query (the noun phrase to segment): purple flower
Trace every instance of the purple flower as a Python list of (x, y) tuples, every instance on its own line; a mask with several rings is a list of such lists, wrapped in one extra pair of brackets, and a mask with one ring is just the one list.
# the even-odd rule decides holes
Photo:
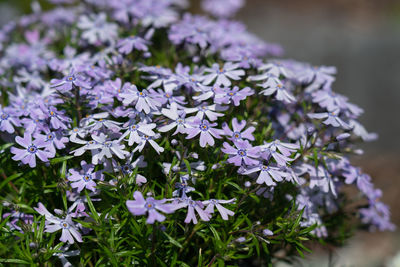
[(209, 221), (211, 217), (210, 213), (206, 212), (208, 211), (203, 210), (204, 206), (204, 204), (200, 201), (196, 201), (192, 200), (189, 196), (189, 198), (176, 198), (172, 204), (175, 205), (175, 209), (178, 209), (187, 207), (188, 209), (187, 215), (184, 221), (186, 223), (190, 223), (192, 220), (194, 224), (195, 224), (199, 223), (196, 217), (195, 211), (199, 214), (200, 218), (204, 221)]
[(150, 43), (146, 40), (140, 37), (136, 36), (131, 36), (129, 37), (128, 37), (119, 41), (118, 43), (118, 47), (119, 47), (118, 51), (123, 54), (128, 54), (132, 52), (132, 50), (147, 51), (148, 51), (148, 49), (147, 44)]
[(212, 128), (218, 125), (215, 123), (210, 123), (206, 120), (201, 120), (197, 118), (190, 123), (192, 127), (193, 128), (187, 128), (185, 132), (189, 135), (185, 139), (190, 139), (196, 136), (200, 133), (200, 147), (204, 147), (208, 144), (212, 147), (215, 143), (213, 137), (220, 139), (221, 138), (223, 138), (219, 135), (222, 134), (222, 131), (218, 129)]
[(61, 229), (62, 229), (62, 233), (60, 241), (65, 242), (72, 244), (74, 243), (74, 239), (79, 242), (83, 242), (81, 234), (78, 231), (75, 224), (72, 220), (70, 213), (63, 219), (56, 217), (49, 212), (40, 201), (37, 208), (33, 208), (41, 215), (45, 216), (46, 220), (45, 232), (49, 232), (52, 233)]
[(199, 45), (203, 50), (207, 47), (210, 41), (210, 36), (213, 30), (215, 30), (215, 23), (205, 17), (201, 16), (194, 16), (188, 13), (183, 16), (183, 18), (181, 21), (171, 26), (169, 33), (169, 38), (175, 45), (180, 44), (185, 42), (194, 45)]
[(185, 175), (180, 177), (180, 182), (176, 182), (175, 185), (176, 190), (174, 191), (173, 192), (172, 196), (177, 197), (185, 198), (188, 196), (185, 194), (195, 190), (196, 189), (188, 185), (189, 175)]
[(92, 163), (96, 165), (105, 157), (110, 159), (111, 157), (112, 159), (112, 154), (115, 154), (118, 158), (123, 159), (130, 153), (124, 150), (125, 146), (126, 145), (120, 144), (120, 140), (107, 140), (107, 138), (102, 132), (99, 136), (93, 135), (92, 136), (93, 140), (97, 143), (88, 148), (92, 150), (93, 150)]
[(362, 218), (362, 222), (366, 224), (371, 224), (373, 228), (374, 227), (378, 228), (380, 231), (384, 231), (388, 230), (393, 231), (396, 229), (396, 226), (390, 222), (390, 212), (389, 207), (384, 204), (381, 202), (377, 202), (372, 205), (368, 206), (370, 207), (360, 209), (360, 214)]
[(37, 140), (45, 143), (48, 150), (53, 153), (53, 157), (54, 155), (55, 157), (56, 149), (62, 149), (66, 147), (64, 143), (68, 143), (69, 139), (63, 135), (60, 131), (52, 132), (48, 130), (43, 134), (35, 133), (34, 136)]
[(371, 182), (371, 178), (369, 175), (362, 173), (360, 168), (355, 168), (357, 167), (350, 166), (349, 168), (345, 169), (345, 171), (342, 175), (346, 178), (345, 181), (346, 184), (352, 184), (355, 182), (360, 191), (364, 193), (366, 195), (373, 190), (373, 185)]
[(164, 148), (158, 145), (154, 140), (155, 139), (159, 138), (160, 136), (161, 135), (157, 134), (153, 136), (144, 135), (140, 136), (141, 141), (140, 141), (139, 145), (131, 152), (133, 153), (137, 151), (141, 152), (147, 143), (151, 143), (150, 144), (158, 154), (162, 153), (164, 150)]
[(216, 80), (214, 84), (214, 85), (218, 86), (222, 85), (227, 87), (231, 85), (232, 84), (230, 80), (230, 79), (235, 80), (240, 80), (241, 76), (245, 76), (245, 71), (241, 69), (237, 69), (239, 68), (239, 64), (237, 64), (230, 62), (226, 62), (223, 67), (220, 67), (217, 63), (213, 64), (211, 68), (207, 68), (206, 67), (205, 72), (210, 74), (205, 75), (204, 78), (203, 82), (206, 86), (207, 85), (211, 84), (214, 80)]
[(244, 0), (203, 0), (202, 2), (202, 6), (203, 10), (204, 10), (216, 17), (221, 18), (227, 18), (233, 16), (238, 10), (244, 6), (245, 2)]
[(185, 120), (186, 115), (185, 111), (181, 110), (178, 110), (178, 107), (176, 103), (172, 103), (170, 109), (162, 108), (161, 112), (164, 116), (172, 120), (169, 124), (161, 126), (158, 130), (161, 132), (166, 132), (171, 130), (176, 127), (176, 131), (172, 134), (174, 135), (178, 133), (186, 133), (186, 128), (190, 127), (189, 126), (189, 122)]
[(325, 168), (321, 166), (316, 167), (309, 165), (308, 171), (307, 171), (310, 176), (310, 185), (309, 185), (311, 189), (315, 187), (315, 186), (319, 187), (322, 191), (326, 193), (330, 192), (334, 195), (333, 196), (337, 197), (336, 188), (333, 178), (331, 176)]
[(201, 202), (205, 205), (206, 205), (205, 211), (209, 213), (210, 214), (214, 213), (214, 207), (216, 207), (220, 214), (223, 219), (224, 220), (228, 220), (228, 216), (233, 216), (234, 214), (234, 212), (225, 208), (220, 204), (230, 204), (235, 202), (236, 200), (235, 198), (228, 200), (222, 200), (212, 199)]
[(264, 159), (268, 160), (272, 157), (276, 162), (279, 166), (286, 166), (288, 162), (290, 162), (294, 160), (283, 154), (278, 152), (275, 147), (271, 147), (270, 144), (266, 143), (265, 145), (261, 146), (261, 155)]
[(32, 141), (31, 133), (25, 132), (23, 138), (16, 136), (15, 141), (20, 145), (26, 149), (15, 148), (17, 147), (11, 147), (11, 151), (14, 155), (12, 159), (17, 161), (21, 160), (24, 164), (28, 164), (32, 168), (36, 167), (36, 155), (42, 162), (48, 162), (48, 158), (54, 157), (53, 153), (49, 151), (44, 150), (40, 150), (40, 148), (48, 147), (44, 141), (40, 140), (36, 140)]
[(21, 220), (23, 224), (30, 225), (33, 223), (34, 216), (30, 214), (26, 214), (19, 211), (16, 211), (14, 210), (8, 213), (4, 213), (2, 217), (5, 219), (10, 216), (10, 218), (7, 224), (10, 228), (12, 230), (16, 230), (22, 233), (23, 233), (23, 229), (17, 224)]
[(14, 115), (12, 111), (6, 108), (2, 109), (1, 104), (0, 106), (0, 131), (5, 131), (11, 134), (15, 132), (14, 126), (19, 126), (21, 125), (18, 119)]
[(259, 147), (252, 147), (248, 141), (246, 140), (240, 140), (235, 142), (234, 143), (236, 147), (236, 148), (232, 146), (226, 142), (223, 143), (223, 148), (221, 149), (225, 154), (234, 155), (228, 159), (228, 162), (233, 164), (237, 166), (241, 166), (244, 162), (245, 165), (255, 165), (259, 163), (257, 159), (259, 156), (260, 151)]
[(215, 93), (214, 102), (218, 104), (229, 104), (233, 102), (235, 106), (239, 106), (241, 100), (244, 100), (249, 96), (254, 94), (254, 92), (251, 88), (247, 87), (246, 87), (241, 90), (240, 91), (238, 86), (234, 86), (232, 90), (228, 89), (225, 90), (221, 88), (217, 88)]
[(149, 90), (150, 92), (157, 101), (163, 105), (166, 105), (167, 103), (171, 105), (174, 103), (178, 105), (179, 106), (186, 104), (184, 96), (174, 96), (173, 90), (168, 88), (163, 89), (165, 90), (158, 89), (158, 90), (151, 89)]
[(311, 100), (315, 103), (318, 103), (322, 108), (326, 108), (328, 111), (332, 111), (337, 110), (341, 108), (345, 108), (346, 106), (346, 99), (343, 95), (337, 94), (330, 90), (318, 90), (318, 91), (312, 93), (313, 100)]
[(309, 64), (306, 68), (302, 68), (304, 69), (297, 75), (297, 79), (303, 83), (307, 84), (312, 82), (315, 83), (322, 84), (328, 81), (328, 82), (332, 82), (335, 80), (334, 76), (336, 73), (336, 67), (326, 66), (309, 66)]
[(224, 123), (222, 127), (225, 134), (225, 135), (229, 136), (230, 141), (235, 141), (247, 139), (251, 141), (255, 140), (254, 136), (251, 134), (255, 131), (255, 127), (252, 126), (243, 131), (246, 125), (246, 121), (244, 119), (240, 122), (238, 122), (237, 118), (233, 118), (232, 123), (233, 131), (230, 129), (227, 123)]
[(206, 104), (202, 104), (194, 108), (186, 108), (184, 109), (186, 113), (192, 113), (197, 111), (196, 117), (199, 119), (204, 119), (206, 115), (206, 117), (211, 121), (214, 121), (218, 119), (218, 117), (221, 117), (225, 115), (222, 113), (216, 112), (217, 108), (217, 105), (211, 105), (207, 106)]
[(77, 188), (77, 191), (80, 192), (85, 188), (86, 188), (94, 192), (96, 190), (95, 188), (96, 184), (94, 180), (103, 180), (104, 175), (103, 177), (102, 171), (98, 171), (94, 172), (94, 168), (95, 166), (91, 164), (87, 164), (85, 161), (81, 161), (81, 165), (82, 169), (83, 170), (79, 171), (75, 169), (69, 169), (70, 176), (69, 174), (67, 178), (67, 179), (72, 182), (71, 185), (72, 188)]
[(263, 231), (263, 235), (266, 236), (273, 236), (274, 233), (270, 230), (268, 229), (264, 229)]
[(127, 209), (134, 215), (144, 215), (148, 212), (148, 217), (145, 223), (152, 224), (156, 221), (161, 222), (165, 220), (165, 216), (158, 212), (160, 211), (164, 213), (173, 213), (175, 209), (174, 210), (174, 205), (170, 204), (165, 204), (166, 199), (160, 200), (156, 200), (152, 197), (144, 198), (141, 192), (135, 191), (133, 195), (135, 200), (130, 200), (126, 201)]
[(117, 25), (113, 23), (107, 23), (106, 18), (106, 13), (101, 13), (97, 15), (92, 13), (89, 17), (85, 15), (80, 17), (77, 25), (79, 29), (83, 30), (82, 38), (87, 40), (90, 44), (98, 44), (98, 42), (114, 42), (115, 38), (117, 37), (118, 29)]
[(83, 75), (77, 72), (76, 72), (74, 68), (72, 68), (69, 74), (62, 79), (52, 79), (51, 82), (51, 87), (56, 89), (62, 92), (70, 91), (72, 90), (74, 86), (80, 88), (78, 87), (87, 88), (85, 89), (91, 88), (91, 86), (89, 82), (87, 82)]
[(300, 147), (299, 145), (290, 143), (286, 143), (282, 142), (279, 140), (275, 140), (269, 143), (265, 143), (263, 147), (272, 150), (276, 151), (280, 151), (284, 156), (289, 157), (292, 153), (297, 151)]
[(350, 120), (349, 125), (351, 128), (353, 133), (360, 138), (365, 141), (372, 141), (377, 139), (378, 137), (379, 136), (375, 133), (369, 133), (360, 123), (355, 120)]
[(125, 124), (124, 125), (124, 129), (127, 129), (125, 133), (120, 137), (120, 139), (124, 138), (129, 135), (128, 144), (130, 146), (131, 146), (135, 143), (139, 143), (138, 144), (142, 142), (142, 139), (139, 133), (142, 135), (146, 135), (151, 137), (156, 135), (156, 134), (153, 130), (156, 126), (156, 124), (154, 123), (147, 124), (146, 122), (141, 122), (137, 123), (136, 120), (131, 120)]
[(268, 96), (273, 94), (276, 93), (276, 96), (275, 96), (277, 100), (286, 102), (287, 103), (295, 102), (296, 100), (295, 98), (288, 90), (283, 84), (277, 84), (277, 85), (273, 87), (269, 87), (268, 89), (263, 90), (258, 94), (264, 94), (262, 95)]
[(339, 116), (339, 110), (335, 110), (331, 112), (317, 113), (311, 113), (307, 114), (308, 117), (314, 119), (326, 119), (322, 122), (326, 125), (331, 125), (334, 127), (340, 127), (344, 129), (350, 129), (350, 125), (343, 121)]
[(138, 91), (137, 87), (134, 85), (130, 85), (132, 86), (128, 89), (127, 89), (125, 93), (121, 93), (120, 96), (123, 100), (123, 104), (126, 105), (130, 105), (128, 104), (134, 103), (136, 110), (140, 112), (143, 110), (146, 114), (150, 113), (151, 110), (158, 110), (158, 107), (162, 106), (161, 105), (161, 104), (150, 96), (148, 91), (146, 90)]
[(49, 107), (47, 111), (47, 115), (49, 119), (50, 117), (50, 124), (53, 129), (66, 129), (70, 128), (67, 126), (70, 124), (71, 120), (71, 119), (65, 116), (63, 111), (59, 111), (54, 107)]
[(243, 174), (248, 175), (259, 171), (260, 172), (258, 177), (256, 181), (257, 184), (261, 184), (265, 183), (268, 186), (274, 186), (276, 185), (275, 181), (277, 182), (281, 182), (286, 175), (286, 174), (276, 167), (268, 166), (261, 164), (255, 168), (251, 168), (244, 171)]
[(267, 72), (264, 73), (259, 75), (251, 76), (249, 78), (250, 81), (263, 81), (263, 83), (259, 84), (256, 85), (265, 89), (270, 87), (275, 88), (278, 84), (282, 84), (281, 80), (275, 75), (271, 73)]
[(287, 78), (290, 78), (292, 75), (291, 71), (287, 68), (284, 63), (277, 60), (273, 60), (275, 61), (272, 61), (259, 67), (260, 72), (261, 71), (265, 71), (275, 76), (276, 77), (280, 77), (281, 75)]
[[(133, 160), (133, 153), (125, 163), (120, 165), (118, 163), (118, 169), (117, 167), (116, 171), (120, 171), (124, 174), (126, 175), (130, 175), (135, 169), (136, 168), (143, 168), (147, 166), (147, 162), (144, 161), (144, 156), (142, 155), (138, 157), (135, 161), (131, 161)], [(137, 183), (140, 182), (146, 183), (147, 179), (143, 177), (144, 178), (140, 179), (142, 181), (136, 181)]]

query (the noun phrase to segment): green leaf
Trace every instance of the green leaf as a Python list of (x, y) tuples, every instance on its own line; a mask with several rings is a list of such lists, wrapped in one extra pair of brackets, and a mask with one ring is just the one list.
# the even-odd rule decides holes
[(180, 248), (184, 248), (183, 247), (178, 241), (174, 239), (169, 235), (165, 232), (162, 233), (168, 238), (169, 242)]
[(5, 180), (0, 184), (0, 189), (2, 188), (11, 181), (17, 178), (18, 178), (24, 174), (22, 173), (18, 173), (13, 175), (12, 175)]
[(66, 177), (66, 171), (67, 165), (67, 161), (63, 161), (62, 166), (60, 172), (61, 178), (65, 179)]
[(0, 263), (14, 263), (25, 264), (29, 264), (31, 263), (24, 260), (18, 259), (0, 259)]
[(189, 161), (187, 159), (183, 159), (184, 162), (188, 171), (188, 174), (191, 175), (191, 169)]
[(12, 143), (6, 143), (8, 144), (4, 144), (0, 146), (0, 152), (12, 146), (14, 144)]
[(55, 164), (66, 161), (75, 157), (71, 155), (72, 156), (67, 156), (55, 158), (50, 160), (50, 164)]
[(85, 193), (87, 200), (88, 205), (93, 217), (92, 218), (97, 222), (99, 222), (99, 216), (92, 202), (87, 190), (85, 190)]

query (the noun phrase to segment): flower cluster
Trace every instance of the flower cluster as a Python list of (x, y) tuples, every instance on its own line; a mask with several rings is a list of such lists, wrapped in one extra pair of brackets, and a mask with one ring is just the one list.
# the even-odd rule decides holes
[[(67, 263), (65, 256), (79, 256), (79, 249), (68, 254), (69, 245), (80, 242), (84, 251), (85, 244), (96, 243), (99, 223), (104, 220), (113, 237), (125, 229), (145, 235), (148, 224), (152, 224), (154, 233), (143, 240), (157, 241), (155, 233), (160, 230), (171, 244), (184, 248), (176, 239), (187, 238), (184, 245), (190, 244), (192, 238), (205, 238), (204, 225), (209, 225), (209, 234), (219, 240), (234, 235), (235, 239), (227, 239), (226, 249), (243, 252), (236, 243), (247, 244), (248, 237), (272, 246), (268, 240), (280, 226), (277, 217), (293, 221), (292, 214), (299, 214), (299, 226), (322, 239), (330, 234), (325, 219), (342, 210), (345, 186), (354, 185), (366, 201), (357, 211), (362, 223), (381, 230), (393, 230), (388, 207), (380, 201), (381, 191), (375, 188), (369, 176), (350, 163), (348, 155), (359, 152), (355, 142), (373, 140), (377, 135), (367, 132), (357, 119), (364, 112), (332, 89), (336, 71), (335, 67), (315, 66), (292, 60), (267, 59), (283, 53), (279, 46), (265, 42), (248, 32), (243, 24), (228, 19), (245, 3), (241, 0), (203, 0), (202, 7), (216, 18), (183, 12), (189, 3), (181, 0), (67, 1), (53, 0), (54, 9), (46, 11), (36, 5), (34, 13), (2, 27), (0, 34), (0, 82), (2, 89), (0, 111), (1, 171), (14, 180), (32, 176), (35, 182), (17, 182), (16, 192), (25, 192), (30, 185), (40, 193), (35, 196), (31, 188), (27, 193), (31, 198), (15, 197), (11, 206), (30, 207), (24, 215), (17, 209), (9, 208), (10, 230), (23, 231), (18, 223), (40, 225), (39, 215), (44, 215), (44, 232), (51, 233), (62, 230), (59, 240), (67, 244), (53, 253)], [(144, 245), (132, 234), (126, 234), (120, 242), (132, 239), (138, 252)], [(229, 233), (220, 237), (217, 232), (229, 226), (233, 227)], [(51, 214), (44, 206), (53, 208), (58, 216)], [(127, 252), (118, 252), (127, 257), (136, 253)], [(16, 28), (25, 30), (20, 37)]]

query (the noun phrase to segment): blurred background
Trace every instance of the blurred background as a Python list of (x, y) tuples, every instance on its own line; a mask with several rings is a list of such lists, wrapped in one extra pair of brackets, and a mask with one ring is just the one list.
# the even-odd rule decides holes
[[(363, 145), (364, 155), (353, 157), (352, 161), (362, 167), (364, 171), (371, 175), (377, 188), (381, 188), (384, 194), (383, 201), (390, 205), (394, 223), (400, 228), (400, 75), (400, 0), (247, 0), (247, 4), (236, 17), (245, 23), (252, 32), (269, 42), (280, 43), (285, 50), (285, 57), (309, 62), (315, 65), (329, 65), (336, 66), (338, 70), (337, 79), (332, 89), (349, 97), (350, 101), (366, 110), (361, 120), (368, 130), (380, 134), (377, 141)], [(342, 248), (332, 251), (327, 249), (319, 251), (300, 263), (303, 266), (372, 266), (400, 266), (400, 230), (396, 232), (373, 233), (359, 232)], [(393, 262), (397, 255), (397, 263)]]
[[(383, 201), (391, 206), (393, 221), (399, 229), (400, 225), (399, 191), (400, 187), (400, 0), (247, 0), (247, 4), (239, 13), (236, 18), (246, 24), (251, 31), (266, 41), (281, 44), (285, 51), (284, 57), (310, 62), (314, 65), (332, 65), (338, 68), (337, 80), (334, 85), (334, 90), (347, 96), (354, 103), (365, 109), (365, 113), (361, 120), (368, 130), (380, 134), (377, 141), (363, 145), (365, 153), (352, 159), (355, 164), (360, 166), (373, 177), (375, 185), (384, 192)], [(400, 231), (393, 233), (373, 233), (359, 232), (342, 248), (333, 250), (313, 248), (318, 251), (299, 263), (298, 266), (372, 266), (400, 266)], [(0, 25), (12, 20), (17, 16), (30, 11), (29, 7), (31, 0), (0, 0)]]

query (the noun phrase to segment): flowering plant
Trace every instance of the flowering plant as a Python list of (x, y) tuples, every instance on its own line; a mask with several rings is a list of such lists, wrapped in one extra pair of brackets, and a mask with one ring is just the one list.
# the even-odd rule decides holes
[[(186, 13), (189, 2), (182, 0), (127, 0), (119, 1), (97, 0), (49, 0), (51, 8), (45, 10), (34, 1), (33, 13), (3, 26), (0, 32), (0, 172), (3, 180), (0, 184), (1, 209), (0, 262), (43, 265), (71, 264), (128, 266), (133, 265), (181, 266), (238, 264), (241, 259), (255, 258), (268, 265), (283, 257), (288, 260), (309, 250), (304, 243), (315, 241), (340, 245), (354, 228), (362, 225), (379, 230), (394, 230), (388, 207), (379, 201), (382, 192), (374, 187), (369, 176), (350, 163), (349, 155), (361, 153), (355, 143), (376, 139), (357, 120), (363, 110), (332, 90), (336, 71), (335, 67), (317, 66), (286, 59), (276, 59), (283, 53), (280, 46), (264, 42), (247, 31), (244, 25), (229, 18), (245, 3), (241, 0), (203, 0), (202, 7), (211, 16)], [(352, 196), (345, 193), (348, 187), (359, 191)]]

